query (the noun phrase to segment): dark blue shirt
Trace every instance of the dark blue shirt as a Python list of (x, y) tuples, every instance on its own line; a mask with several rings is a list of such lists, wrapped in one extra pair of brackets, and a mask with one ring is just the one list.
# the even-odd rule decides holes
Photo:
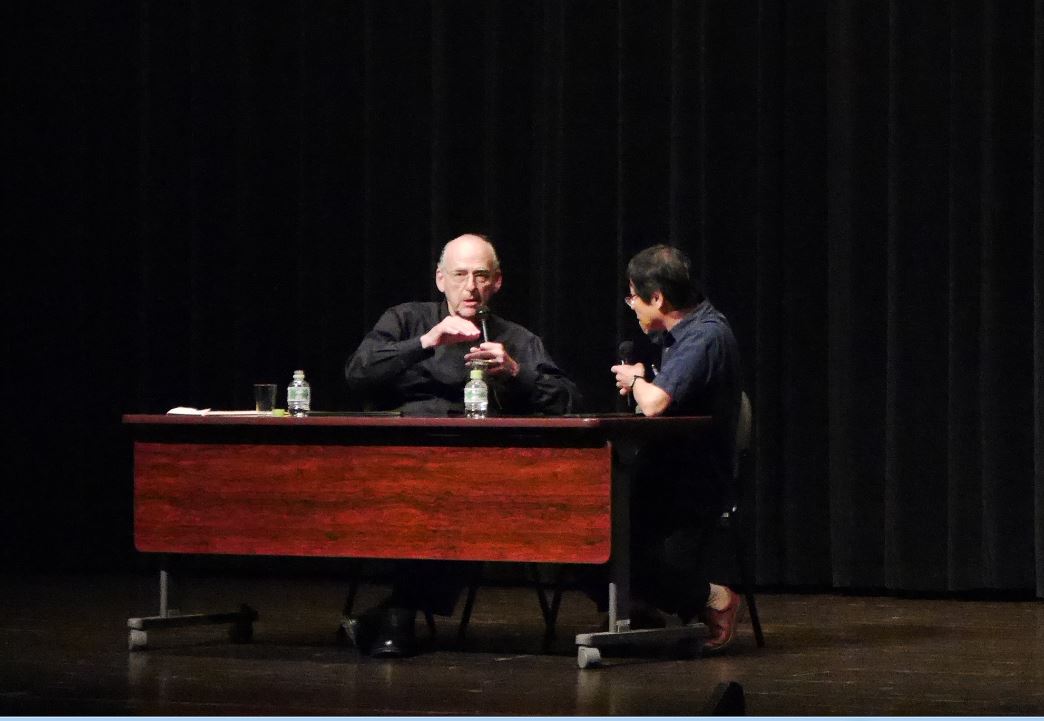
[(664, 448), (659, 451), (672, 455), (675, 468), (689, 467), (687, 473), (698, 477), (718, 491), (730, 487), (733, 470), (736, 424), (738, 417), (741, 387), (738, 345), (726, 318), (708, 302), (704, 301), (662, 336), (662, 355), (660, 373), (651, 381), (670, 396), (671, 401), (664, 415), (682, 415), (713, 416), (712, 429), (684, 448)]

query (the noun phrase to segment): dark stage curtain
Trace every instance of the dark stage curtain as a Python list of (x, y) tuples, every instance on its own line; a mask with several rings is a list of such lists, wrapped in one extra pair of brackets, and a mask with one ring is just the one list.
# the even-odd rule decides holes
[[(465, 230), (488, 232), (497, 242), (507, 279), (496, 310), (540, 333), (556, 358), (581, 384), (591, 410), (610, 410), (615, 402), (609, 369), (618, 343), (639, 331), (622, 301), (628, 257), (655, 241), (686, 248), (699, 266), (710, 297), (734, 322), (755, 412), (755, 464), (744, 485), (755, 533), (757, 579), (764, 585), (933, 592), (996, 589), (1044, 593), (1044, 487), (1041, 408), (1044, 263), (1044, 0), (985, 0), (979, 3), (834, 1), (438, 0), (251, 2), (10, 3), (6, 117), (13, 122), (5, 180), (5, 234), (25, 259), (8, 267), (8, 405), (27, 420), (12, 432), (7, 528), (53, 555), (96, 562), (130, 548), (128, 443), (119, 423), (120, 412), (161, 412), (173, 406), (249, 407), (252, 382), (287, 383), (294, 368), (306, 369), (317, 409), (351, 408), (341, 375), (342, 362), (387, 305), (435, 296), (433, 265), (444, 242)], [(45, 534), (31, 518), (51, 510), (57, 525)]]

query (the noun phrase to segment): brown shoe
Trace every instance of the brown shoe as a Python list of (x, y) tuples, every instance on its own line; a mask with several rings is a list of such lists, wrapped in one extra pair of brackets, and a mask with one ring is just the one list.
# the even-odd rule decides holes
[(729, 602), (724, 610), (719, 611), (706, 606), (701, 613), (702, 619), (710, 631), (710, 638), (702, 645), (702, 652), (706, 655), (719, 653), (733, 641), (741, 604), (741, 597), (732, 590), (727, 588), (729, 596)]

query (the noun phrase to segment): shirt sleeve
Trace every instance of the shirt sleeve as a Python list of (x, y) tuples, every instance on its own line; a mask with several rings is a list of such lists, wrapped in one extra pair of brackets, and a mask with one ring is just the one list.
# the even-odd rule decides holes
[(384, 313), (370, 332), (366, 335), (358, 348), (345, 365), (345, 376), (350, 389), (355, 392), (363, 392), (386, 384), (402, 374), (405, 370), (433, 354), (433, 350), (421, 347), (420, 336), (411, 326), (401, 308), (391, 308)]
[(671, 397), (671, 406), (681, 405), (690, 407), (706, 394), (724, 360), (724, 340), (713, 325), (708, 324), (708, 331), (692, 335), (670, 349), (664, 359), (660, 373), (653, 379), (653, 383)]
[(554, 362), (538, 336), (532, 334), (516, 349), (509, 349), (521, 368), (514, 379), (499, 382), (497, 391), (503, 411), (516, 414), (543, 413), (550, 415), (559, 415), (579, 411), (582, 401), (579, 389)]

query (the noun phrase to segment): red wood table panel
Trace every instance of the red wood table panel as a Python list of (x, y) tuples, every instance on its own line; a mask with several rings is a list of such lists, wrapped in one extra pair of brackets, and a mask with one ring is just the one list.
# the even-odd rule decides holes
[(610, 557), (611, 448), (507, 447), (163, 442), (139, 441), (135, 445), (135, 540), (139, 551), (201, 553), (603, 563)]

